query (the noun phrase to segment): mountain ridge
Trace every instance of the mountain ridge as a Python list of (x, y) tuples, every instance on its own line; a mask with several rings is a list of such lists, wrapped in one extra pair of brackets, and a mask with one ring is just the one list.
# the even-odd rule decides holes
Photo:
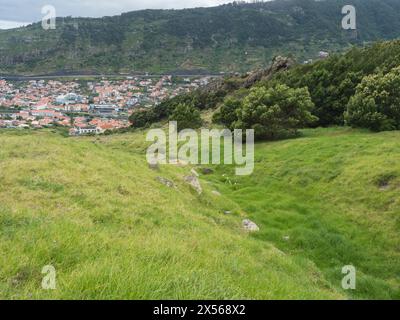
[(205, 70), (209, 72), (245, 72), (253, 69), (267, 66), (274, 56), (292, 54), (298, 60), (318, 57), (318, 51), (325, 50), (331, 52), (340, 51), (354, 45), (361, 45), (381, 39), (394, 39), (399, 37), (400, 23), (400, 2), (393, 0), (354, 0), (353, 4), (357, 10), (358, 29), (345, 31), (341, 27), (342, 14), (340, 9), (348, 3), (343, 0), (317, 1), (308, 0), (277, 0), (263, 3), (234, 3), (208, 8), (200, 8), (176, 10), (146, 10), (124, 13), (118, 16), (98, 18), (57, 18), (56, 30), (43, 30), (40, 22), (18, 29), (0, 31), (0, 72), (10, 74), (36, 74), (61, 71), (72, 72), (97, 72), (101, 73), (148, 72), (156, 73), (180, 70)]

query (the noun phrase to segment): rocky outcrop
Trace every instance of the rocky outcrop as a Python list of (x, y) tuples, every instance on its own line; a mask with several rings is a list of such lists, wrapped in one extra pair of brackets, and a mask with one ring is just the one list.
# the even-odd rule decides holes
[(256, 71), (250, 74), (245, 81), (243, 85), (244, 88), (250, 88), (256, 83), (262, 80), (266, 80), (270, 79), (273, 75), (281, 71), (285, 71), (289, 69), (293, 66), (295, 62), (290, 58), (280, 56), (276, 56), (278, 57), (275, 57), (270, 67), (266, 69)]
[(198, 91), (203, 94), (223, 93), (224, 95), (232, 91), (241, 89), (242, 88), (251, 88), (255, 84), (260, 81), (269, 79), (274, 75), (279, 72), (288, 70), (295, 65), (295, 61), (291, 58), (280, 56), (276, 56), (273, 60), (270, 67), (252, 72), (247, 76), (237, 76), (228, 79), (231, 81), (227, 81), (224, 79), (218, 79), (211, 82), (206, 86), (203, 87)]

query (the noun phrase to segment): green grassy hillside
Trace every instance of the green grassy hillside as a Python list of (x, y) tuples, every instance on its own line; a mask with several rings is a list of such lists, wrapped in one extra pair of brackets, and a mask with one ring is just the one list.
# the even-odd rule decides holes
[[(399, 132), (374, 134), (346, 129), (305, 130), (305, 136), (299, 139), (257, 145), (255, 175), (238, 179), (231, 175), (232, 167), (218, 166), (214, 174), (201, 177), (204, 193), (199, 196), (182, 180), (190, 171), (189, 167), (165, 166), (158, 171), (148, 168), (144, 154), (146, 146), (142, 132), (100, 137), (68, 138), (51, 131), (22, 132), (0, 131), (0, 298), (147, 299), (169, 298), (184, 299), (195, 298), (296, 299), (399, 298), (399, 227), (400, 197)], [(351, 292), (341, 290), (341, 267), (354, 263), (359, 273), (358, 290)], [(42, 267), (50, 264), (57, 269), (58, 288), (54, 291), (41, 290)], [(241, 220), (249, 217), (260, 226), (260, 233), (248, 235), (241, 228)], [(177, 188), (169, 188), (156, 181), (159, 176), (173, 180)], [(219, 190), (222, 196), (214, 195), (213, 190)]]
[[(337, 280), (343, 266), (354, 265), (357, 269), (358, 275), (357, 290), (350, 292), (350, 296), (356, 298), (400, 298), (400, 238), (399, 234), (400, 222), (400, 132), (374, 134), (342, 128), (340, 129), (320, 129), (303, 131), (304, 137), (298, 139), (271, 143), (262, 143), (257, 146), (255, 172), (251, 177), (237, 178), (224, 167), (220, 167), (215, 176), (210, 179), (224, 195), (238, 203), (261, 228), (261, 232), (254, 237), (258, 240), (270, 243), (290, 256), (308, 258), (316, 264), (331, 284), (338, 285)], [(229, 184), (219, 176), (226, 173), (230, 179)]]

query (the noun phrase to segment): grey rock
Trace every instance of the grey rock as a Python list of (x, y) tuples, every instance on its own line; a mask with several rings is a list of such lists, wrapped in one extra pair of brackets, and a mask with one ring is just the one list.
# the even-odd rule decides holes
[(202, 190), (203, 191), (199, 180), (196, 176), (192, 175), (190, 176), (188, 176), (184, 177), (184, 181), (190, 185), (199, 195), (202, 194)]
[(156, 163), (152, 164), (149, 164), (149, 167), (150, 169), (158, 171), (159, 169), (159, 165)]
[(161, 183), (166, 186), (170, 188), (174, 188), (175, 186), (175, 185), (172, 181), (162, 177), (158, 177), (155, 179)]
[(197, 171), (193, 168), (192, 170), (191, 168), (191, 172), (194, 176), (199, 177), (199, 175)]
[(255, 223), (248, 219), (246, 219), (242, 222), (244, 230), (250, 232), (258, 232), (260, 230), (258, 226)]
[(213, 174), (214, 172), (212, 169), (208, 168), (202, 168), (201, 170), (202, 174), (206, 175)]

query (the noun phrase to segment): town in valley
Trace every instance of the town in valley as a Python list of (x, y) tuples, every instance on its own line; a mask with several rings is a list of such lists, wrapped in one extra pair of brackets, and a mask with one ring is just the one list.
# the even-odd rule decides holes
[(67, 127), (70, 136), (78, 135), (99, 134), (129, 127), (129, 117), (131, 113), (138, 109), (151, 107), (165, 100), (208, 84), (213, 76), (182, 77), (166, 75), (156, 77), (146, 76), (110, 78), (76, 79), (39, 79), (24, 81), (12, 81), (0, 78), (0, 129), (40, 129), (50, 127)]

